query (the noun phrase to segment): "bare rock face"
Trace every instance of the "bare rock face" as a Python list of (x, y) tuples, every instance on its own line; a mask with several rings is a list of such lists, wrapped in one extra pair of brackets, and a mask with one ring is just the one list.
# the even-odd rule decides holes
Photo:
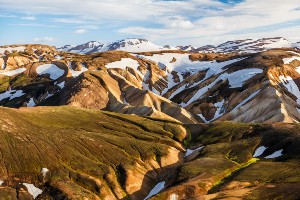
[(11, 70), (19, 68), (22, 66), (27, 64), (31, 62), (30, 61), (28, 58), (21, 56), (10, 56), (7, 58), (6, 65), (5, 69), (7, 70)]

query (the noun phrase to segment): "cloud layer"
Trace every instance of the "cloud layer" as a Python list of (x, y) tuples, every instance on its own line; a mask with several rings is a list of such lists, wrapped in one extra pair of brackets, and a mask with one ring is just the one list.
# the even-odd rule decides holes
[(96, 0), (45, 0), (41, 1), (31, 0), (16, 0), (12, 1), (4, 0), (0, 0), (0, 8), (11, 14), (16, 13), (24, 13), (25, 17), (35, 19), (42, 15), (47, 15), (47, 21), (56, 24), (66, 24), (75, 26), (75, 33), (80, 34), (103, 27), (112, 26), (111, 30), (120, 35), (136, 37), (144, 37), (156, 41), (162, 41), (167, 40), (172, 43), (184, 41), (189, 41), (202, 44), (215, 43), (229, 39), (255, 37), (283, 36), (293, 40), (300, 40), (298, 33), (300, 29), (300, 4), (299, 0), (290, 0), (286, 1), (278, 0), (245, 0), (240, 2), (230, 3), (225, 3), (215, 0), (188, 0), (184, 1), (142, 0), (129, 0), (125, 1), (115, 0), (98, 1)]

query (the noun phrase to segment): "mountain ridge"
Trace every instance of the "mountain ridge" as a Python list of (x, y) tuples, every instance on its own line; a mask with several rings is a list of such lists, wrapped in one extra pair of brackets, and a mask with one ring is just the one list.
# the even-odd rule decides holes
[(280, 37), (275, 37), (273, 38), (249, 39), (228, 41), (215, 46), (216, 45), (208, 45), (197, 47), (192, 45), (180, 46), (176, 46), (172, 47), (168, 45), (161, 46), (153, 44), (153, 43), (145, 39), (132, 38), (120, 40), (114, 42), (108, 43), (103, 43), (92, 41), (76, 46), (66, 45), (62, 47), (57, 48), (58, 50), (67, 51), (75, 53), (89, 54), (99, 52), (119, 50), (131, 52), (144, 52), (151, 51), (174, 50), (181, 50), (191, 52), (195, 52), (228, 53), (232, 52), (247, 53), (255, 53), (263, 51), (274, 48), (286, 48), (299, 47), (299, 43), (293, 43), (284, 38)]

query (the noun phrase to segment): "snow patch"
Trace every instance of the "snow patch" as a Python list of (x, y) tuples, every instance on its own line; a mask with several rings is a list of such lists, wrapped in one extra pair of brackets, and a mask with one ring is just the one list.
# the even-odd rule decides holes
[(36, 105), (33, 99), (34, 98), (30, 98), (30, 99), (27, 104), (27, 107), (34, 107)]
[(36, 187), (32, 184), (27, 183), (23, 183), (24, 187), (25, 185), (28, 191), (33, 197), (35, 199), (38, 195), (42, 194), (43, 191), (40, 189)]
[(10, 89), (5, 92), (0, 94), (0, 101), (2, 101), (4, 99), (9, 98), (9, 100), (19, 97), (20, 97), (25, 94), (22, 90), (12, 90)]
[(122, 58), (120, 61), (116, 61), (108, 64), (104, 67), (111, 69), (109, 68), (117, 68), (124, 69), (125, 71), (126, 67), (129, 67), (137, 71), (142, 78), (144, 78), (144, 76), (138, 69), (138, 68), (140, 65), (138, 61), (134, 59), (130, 58)]
[[(202, 82), (214, 75), (220, 73), (224, 71), (222, 68), (233, 63), (234, 63), (242, 60), (246, 58), (240, 58), (227, 61), (223, 62), (209, 61), (194, 61), (190, 60), (190, 54), (170, 53), (165, 53), (161, 54), (155, 54), (151, 56), (136, 55), (137, 57), (149, 60), (158, 63), (159, 66), (165, 66), (165, 71), (167, 75), (168, 79), (168, 87), (163, 90), (162, 95), (164, 94), (171, 88), (183, 81), (183, 78), (182, 74), (189, 73), (192, 75), (201, 71), (208, 70), (208, 71), (205, 77), (201, 82)], [(172, 93), (169, 99), (173, 98), (175, 95), (187, 88), (188, 86), (183, 86), (178, 89)], [(175, 83), (173, 79), (172, 71), (176, 71), (180, 79), (179, 83)], [(188, 88), (193, 87), (195, 84), (199, 84), (200, 82), (192, 84)]]
[(264, 71), (261, 69), (256, 68), (253, 68), (249, 69), (245, 69), (236, 71), (228, 75), (229, 85), (230, 83), (231, 88), (235, 88), (242, 87), (245, 81), (246, 81), (258, 74), (262, 73)]
[(178, 200), (178, 197), (180, 197), (176, 194), (171, 194), (170, 196), (170, 200)]
[(283, 149), (282, 149), (280, 150), (279, 150), (270, 155), (265, 157), (266, 159), (270, 159), (279, 157), (283, 155), (283, 153), (282, 155)]
[(149, 199), (151, 197), (157, 194), (164, 189), (165, 185), (165, 181), (161, 182), (159, 182), (150, 192), (144, 199), (145, 200)]
[(42, 168), (41, 171), (42, 174), (45, 179), (46, 174), (49, 172), (49, 169), (46, 168)]
[[(289, 41), (283, 38), (275, 39), (276, 38), (271, 38), (269, 39), (264, 41), (266, 44), (261, 47), (263, 47), (267, 49), (280, 48), (290, 48), (292, 45), (293, 44)], [(261, 40), (263, 40), (262, 38)]]
[(214, 117), (211, 121), (216, 119), (220, 117), (224, 114), (225, 110), (224, 107), (225, 99), (224, 99), (220, 102), (218, 102), (214, 104), (217, 109), (217, 111), (215, 113)]
[(205, 147), (203, 146), (201, 146), (193, 150), (189, 149), (187, 149), (184, 157), (187, 157), (193, 153), (193, 152), (198, 151), (199, 151)]
[(290, 76), (286, 76), (286, 77), (281, 75), (280, 77), (279, 75), (279, 78), (281, 82), (288, 91), (297, 97), (297, 103), (300, 104), (300, 91), (297, 85), (294, 81)]
[(260, 146), (260, 147), (256, 149), (254, 154), (253, 155), (254, 158), (261, 156), (267, 148), (268, 147), (262, 146)]
[(6, 67), (6, 65), (4, 61), (3, 60), (1, 67), (1, 68), (3, 71)]
[(18, 69), (12, 70), (4, 72), (0, 72), (0, 74), (8, 76), (13, 76), (24, 72), (25, 70), (26, 72), (26, 68), (20, 68)]
[(0, 53), (3, 54), (4, 54), (4, 53), (6, 50), (10, 52), (15, 51), (20, 52), (24, 51), (26, 47), (24, 46), (20, 46), (16, 47), (10, 47), (0, 48)]
[(58, 61), (63, 59), (65, 57), (59, 56), (61, 55), (56, 55), (55, 57), (56, 61), (57, 59)]
[(150, 85), (146, 83), (146, 81), (147, 83), (150, 78), (150, 73), (151, 72), (147, 71), (143, 79), (142, 86), (143, 86), (143, 90), (150, 90), (149, 86)]
[(47, 96), (44, 98), (46, 99), (54, 95), (55, 94), (52, 94), (48, 92)]
[(38, 66), (36, 70), (39, 75), (48, 74), (49, 74), (51, 79), (54, 80), (58, 79), (60, 77), (64, 74), (64, 70), (63, 70), (59, 68), (56, 65), (52, 64), (46, 64)]
[(74, 78), (79, 76), (81, 74), (86, 71), (87, 71), (89, 70), (85, 67), (83, 65), (80, 71), (76, 71), (72, 69), (71, 64), (70, 62), (69, 64), (69, 69), (71, 73)]
[(300, 62), (300, 57), (294, 56), (290, 58), (284, 58), (283, 60), (284, 64), (289, 64), (293, 61), (295, 60), (299, 60)]
[(65, 81), (62, 82), (58, 84), (57, 85), (62, 89), (63, 89), (65, 85)]
[(296, 68), (296, 70), (300, 75), (300, 66)]
[(203, 95), (220, 80), (224, 80), (228, 79), (231, 88), (242, 87), (245, 81), (246, 81), (258, 74), (263, 72), (263, 70), (261, 69), (256, 68), (253, 68), (249, 69), (245, 69), (234, 72), (230, 74), (226, 73), (221, 74), (218, 78), (216, 78), (213, 82), (197, 91), (197, 93), (186, 103), (182, 103), (180, 104), (183, 108), (184, 107), (188, 105), (194, 101), (198, 99)]
[(131, 105), (127, 102), (126, 97), (122, 98), (124, 99), (124, 102), (122, 102), (126, 105)]
[[(190, 54), (168, 53), (165, 53), (161, 54), (155, 54), (152, 56), (138, 56), (155, 62), (160, 63), (166, 66), (168, 73), (170, 73), (174, 70), (178, 72), (190, 72), (191, 74), (208, 69), (210, 69), (214, 70), (214, 74), (219, 73), (223, 71), (222, 68), (228, 65), (244, 59), (245, 58), (240, 58), (227, 61), (223, 62), (209, 61), (193, 61), (189, 59)], [(174, 58), (175, 62), (172, 62)]]
[(184, 107), (188, 105), (194, 101), (198, 99), (206, 93), (209, 89), (210, 88), (214, 86), (219, 80), (220, 80), (222, 79), (218, 78), (210, 84), (204, 87), (197, 91), (197, 93), (190, 99), (189, 100), (187, 103), (182, 103), (180, 104), (183, 108)]

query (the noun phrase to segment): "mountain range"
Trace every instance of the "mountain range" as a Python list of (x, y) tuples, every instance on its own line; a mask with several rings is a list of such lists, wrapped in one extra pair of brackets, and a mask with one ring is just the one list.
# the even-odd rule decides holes
[(300, 43), (293, 43), (284, 38), (280, 37), (273, 38), (249, 39), (230, 41), (226, 42), (216, 46), (212, 45), (208, 45), (197, 47), (191, 45), (181, 46), (172, 46), (168, 45), (160, 46), (153, 43), (145, 39), (126, 39), (113, 42), (107, 44), (95, 41), (91, 41), (84, 44), (74, 46), (70, 45), (66, 45), (62, 47), (57, 48), (58, 50), (76, 53), (85, 54), (89, 54), (93, 53), (117, 50), (131, 52), (145, 52), (150, 51), (173, 50), (180, 50), (192, 52), (196, 52), (201, 53), (201, 52), (220, 53), (236, 52), (243, 53), (252, 53), (264, 51), (269, 49), (280, 48), (293, 48), (300, 47)]
[(47, 45), (33, 44), (0, 46), (0, 101), (1, 125), (0, 196), (6, 196), (10, 199), (157, 199), (263, 199), (297, 199), (300, 194), (299, 160), (300, 128), (300, 45), (280, 37), (229, 41), (216, 46), (210, 45), (195, 48), (191, 45), (173, 47), (156, 45), (146, 39), (126, 39), (107, 44), (94, 41), (76, 46), (67, 45), (59, 48)]

